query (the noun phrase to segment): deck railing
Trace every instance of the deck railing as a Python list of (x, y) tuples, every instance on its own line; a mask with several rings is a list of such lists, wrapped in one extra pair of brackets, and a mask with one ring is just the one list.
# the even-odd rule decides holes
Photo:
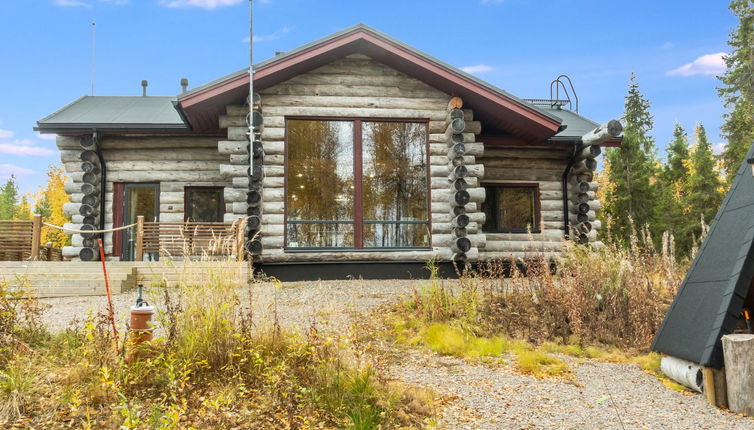
[(43, 249), (40, 245), (42, 220), (41, 215), (34, 215), (33, 220), (4, 220), (0, 221), (0, 261), (38, 260), (43, 259), (54, 258), (58, 255), (51, 249), (53, 245), (49, 244), (44, 246), (44, 253), (39, 252)]
[(239, 261), (243, 260), (244, 248), (243, 240), (245, 226), (242, 219), (232, 223), (218, 222), (144, 222), (143, 217), (137, 217), (135, 260), (142, 261), (147, 254), (184, 257), (205, 255), (212, 256), (236, 256)]

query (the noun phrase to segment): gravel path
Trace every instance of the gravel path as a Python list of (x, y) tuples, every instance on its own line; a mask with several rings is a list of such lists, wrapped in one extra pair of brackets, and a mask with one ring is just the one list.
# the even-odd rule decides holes
[[(742, 417), (709, 406), (702, 395), (684, 395), (665, 388), (653, 377), (641, 371), (636, 365), (604, 363), (563, 357), (574, 371), (575, 381), (541, 380), (519, 374), (503, 360), (496, 366), (471, 363), (461, 359), (407, 349), (397, 354), (398, 358), (387, 366), (388, 376), (406, 383), (432, 389), (446, 399), (445, 406), (440, 412), (440, 428), (452, 429), (754, 429), (754, 419)], [(268, 320), (276, 311), (281, 324), (304, 330), (314, 321), (324, 330), (344, 331), (348, 328), (354, 314), (370, 312), (380, 305), (411, 292), (419, 284), (415, 281), (368, 281), (354, 280), (288, 283), (277, 289), (273, 283), (261, 283), (251, 286), (256, 320)], [(50, 306), (43, 319), (52, 330), (63, 330), (73, 317), (84, 318), (88, 309), (105, 309), (106, 298), (102, 297), (44, 299)], [(134, 300), (134, 293), (115, 295), (114, 301), (119, 320), (125, 322), (127, 309)]]

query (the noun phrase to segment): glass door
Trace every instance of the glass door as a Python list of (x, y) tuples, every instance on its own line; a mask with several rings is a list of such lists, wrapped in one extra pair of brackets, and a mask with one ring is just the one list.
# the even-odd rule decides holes
[[(151, 222), (159, 221), (159, 184), (141, 184), (131, 183), (124, 186), (124, 207), (123, 225), (129, 225), (136, 222), (138, 216), (144, 216), (144, 222)], [(136, 233), (134, 229), (125, 229), (124, 234), (122, 259), (126, 261), (133, 261), (135, 254), (135, 247)]]

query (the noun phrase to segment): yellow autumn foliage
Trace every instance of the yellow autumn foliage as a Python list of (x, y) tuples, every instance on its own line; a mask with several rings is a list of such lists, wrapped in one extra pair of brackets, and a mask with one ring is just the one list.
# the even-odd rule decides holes
[[(48, 223), (61, 226), (66, 223), (70, 222), (70, 217), (66, 216), (63, 211), (63, 205), (71, 200), (69, 196), (63, 188), (67, 178), (62, 167), (55, 165), (50, 165), (47, 174), (48, 180), (46, 185), (40, 189), (37, 199), (37, 201), (46, 201), (50, 211), (49, 215), (44, 218), (44, 221)], [(70, 242), (70, 236), (57, 229), (45, 226), (43, 226), (41, 235), (42, 243), (52, 242), (53, 246), (60, 247), (64, 246)]]

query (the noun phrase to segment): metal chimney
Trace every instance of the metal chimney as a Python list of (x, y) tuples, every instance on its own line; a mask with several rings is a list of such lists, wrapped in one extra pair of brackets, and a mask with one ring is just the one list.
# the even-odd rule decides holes
[(188, 88), (189, 82), (187, 78), (181, 78), (180, 83), (182, 89), (182, 93), (186, 93)]
[(141, 83), (142, 89), (143, 91), (142, 96), (147, 96), (147, 92), (148, 82), (147, 80), (142, 80)]

